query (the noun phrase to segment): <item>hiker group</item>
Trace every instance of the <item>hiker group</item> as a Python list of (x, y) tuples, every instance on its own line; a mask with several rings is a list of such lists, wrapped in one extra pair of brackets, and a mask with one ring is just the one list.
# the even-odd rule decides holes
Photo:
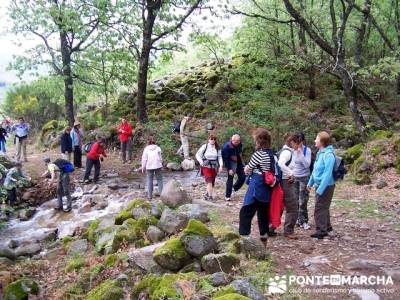
[[(320, 131), (315, 140), (315, 146), (318, 150), (314, 163), (311, 149), (306, 145), (304, 134), (300, 132), (287, 134), (284, 139), (284, 144), (281, 150), (275, 153), (271, 150), (271, 136), (268, 130), (261, 128), (256, 128), (253, 134), (255, 152), (251, 156), (249, 163), (245, 165), (242, 155), (243, 148), (240, 136), (236, 134), (220, 148), (215, 134), (210, 132), (207, 142), (196, 152), (196, 158), (201, 167), (201, 173), (205, 180), (206, 186), (205, 201), (214, 201), (214, 188), (216, 176), (223, 171), (223, 165), (226, 169), (227, 175), (225, 194), (225, 201), (231, 201), (232, 193), (237, 193), (246, 181), (248, 186), (239, 215), (239, 234), (245, 236), (250, 235), (252, 219), (257, 214), (260, 238), (263, 242), (269, 237), (277, 234), (275, 230), (281, 225), (281, 217), (285, 209), (285, 219), (283, 227), (283, 235), (289, 239), (297, 239), (295, 232), (296, 225), (305, 229), (310, 229), (307, 206), (310, 192), (314, 187), (316, 196), (314, 213), (315, 225), (315, 232), (310, 236), (321, 240), (333, 230), (330, 221), (330, 207), (335, 187), (335, 182), (344, 177), (346, 171), (341, 158), (336, 156), (332, 146), (329, 131)], [(237, 178), (233, 184), (235, 174)]]

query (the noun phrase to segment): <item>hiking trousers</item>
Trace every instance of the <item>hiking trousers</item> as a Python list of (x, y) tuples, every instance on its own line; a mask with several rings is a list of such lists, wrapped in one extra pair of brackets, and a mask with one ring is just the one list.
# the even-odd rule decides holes
[(297, 222), (301, 225), (305, 223), (308, 223), (309, 219), (308, 218), (308, 208), (307, 208), (309, 197), (309, 193), (307, 189), (307, 184), (309, 179), (308, 175), (304, 177), (295, 177), (294, 185), (295, 191), (295, 196), (297, 200), (298, 198), (299, 204), (299, 209), (298, 218)]
[(189, 143), (188, 136), (183, 134), (180, 135), (181, 143), (182, 144), (178, 151), (178, 153), (183, 153), (184, 159), (189, 158)]
[(316, 227), (316, 232), (322, 234), (326, 234), (331, 227), (330, 218), (330, 207), (334, 192), (335, 185), (331, 185), (326, 188), (322, 195), (316, 194), (315, 203), (315, 210), (314, 215)]
[(268, 233), (269, 229), (269, 202), (262, 202), (255, 199), (252, 203), (248, 205), (242, 206), (239, 217), (240, 217), (239, 224), (239, 235), (249, 235), (251, 231), (251, 227), (252, 219), (257, 211), (257, 216), (260, 235), (261, 237)]
[(96, 181), (99, 179), (100, 173), (100, 169), (101, 165), (100, 160), (101, 159), (93, 160), (87, 157), (86, 163), (86, 167), (85, 171), (84, 180), (89, 180), (90, 175), (93, 167), (93, 165), (95, 170), (94, 173), (94, 181)]
[[(244, 169), (242, 165), (237, 165), (236, 163), (232, 163), (233, 165), (232, 169), (235, 173), (233, 175), (229, 175), (229, 171), (228, 173), (226, 185), (226, 191), (225, 196), (226, 198), (230, 198), (232, 194), (232, 190), (237, 191), (242, 187), (245, 182), (246, 178), (246, 176), (244, 172)], [(237, 179), (234, 185), (233, 183), (235, 174), (237, 174)]]
[(287, 234), (293, 234), (294, 232), (294, 227), (295, 227), (298, 216), (299, 202), (297, 197), (296, 199), (295, 186), (294, 182), (290, 183), (288, 179), (283, 179), (282, 182), (282, 187), (284, 194), (284, 203), (286, 212), (285, 216), (284, 229), (284, 233)]
[(67, 200), (67, 209), (70, 209), (72, 205), (72, 199), (71, 197), (69, 183), (70, 185), (70, 178), (69, 173), (60, 173), (60, 178), (59, 176), (57, 191), (58, 203), (58, 207), (59, 209), (63, 209), (63, 196), (66, 196)]
[(16, 137), (16, 159), (17, 161), (21, 161), (21, 156), (23, 156), (23, 158), (26, 162), (27, 158), (27, 138), (19, 139), (21, 138)]
[(122, 161), (125, 162), (126, 162), (127, 155), (130, 162), (132, 159), (132, 143), (131, 136), (127, 141), (123, 142), (122, 140), (121, 143), (121, 153)]
[(78, 168), (82, 168), (82, 151), (80, 146), (74, 146), (74, 167)]
[(0, 139), (0, 152), (6, 153), (6, 140), (4, 139)]
[(12, 207), (15, 203), (17, 200), (17, 196), (16, 189), (15, 187), (9, 190), (7, 190), (8, 196), (8, 200), (9, 206), (11, 206)]
[(147, 191), (148, 199), (152, 199), (153, 189), (153, 182), (155, 176), (157, 180), (158, 189), (158, 192), (161, 194), (163, 187), (163, 183), (162, 170), (160, 167), (159, 169), (147, 170), (146, 171), (147, 187)]

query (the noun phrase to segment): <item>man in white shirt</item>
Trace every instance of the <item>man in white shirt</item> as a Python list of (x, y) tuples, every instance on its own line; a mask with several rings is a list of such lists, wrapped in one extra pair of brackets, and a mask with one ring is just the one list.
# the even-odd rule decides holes
[(180, 125), (180, 131), (181, 146), (177, 152), (178, 153), (183, 153), (183, 155), (185, 159), (189, 158), (190, 153), (189, 150), (188, 130), (188, 123), (192, 118), (192, 114), (189, 114), (183, 118)]

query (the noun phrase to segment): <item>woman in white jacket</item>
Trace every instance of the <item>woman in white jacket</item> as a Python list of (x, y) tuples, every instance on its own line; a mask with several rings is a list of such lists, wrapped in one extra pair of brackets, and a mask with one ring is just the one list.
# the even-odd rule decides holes
[(204, 177), (207, 185), (207, 191), (205, 195), (205, 201), (213, 201), (213, 188), (215, 184), (215, 180), (218, 172), (222, 172), (223, 162), (221, 152), (221, 150), (217, 142), (215, 133), (210, 133), (208, 138), (208, 142), (200, 147), (196, 154), (196, 158), (201, 166), (201, 173)]
[(159, 193), (161, 194), (163, 188), (162, 167), (162, 159), (161, 148), (157, 145), (153, 136), (149, 136), (148, 141), (148, 145), (144, 149), (142, 156), (142, 173), (146, 172), (147, 182), (148, 199), (151, 200), (153, 191), (153, 180), (155, 175), (157, 180), (158, 188)]

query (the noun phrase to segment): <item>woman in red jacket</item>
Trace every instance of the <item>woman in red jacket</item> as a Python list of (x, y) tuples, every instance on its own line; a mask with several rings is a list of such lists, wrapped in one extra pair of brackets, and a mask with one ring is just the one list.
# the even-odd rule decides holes
[(121, 154), (123, 163), (127, 162), (126, 161), (126, 152), (128, 152), (128, 157), (130, 163), (131, 161), (131, 153), (130, 149), (131, 145), (130, 143), (132, 134), (132, 127), (128, 121), (124, 118), (122, 118), (121, 123), (118, 127), (117, 129), (119, 134), (119, 139), (121, 143)]
[(89, 179), (93, 165), (95, 169), (94, 176), (94, 181), (95, 183), (99, 180), (100, 170), (101, 165), (100, 160), (103, 161), (103, 157), (107, 157), (107, 155), (105, 151), (105, 146), (104, 141), (102, 138), (98, 137), (96, 141), (92, 146), (90, 150), (87, 154), (86, 166), (84, 179), (84, 183), (89, 183), (90, 181)]

